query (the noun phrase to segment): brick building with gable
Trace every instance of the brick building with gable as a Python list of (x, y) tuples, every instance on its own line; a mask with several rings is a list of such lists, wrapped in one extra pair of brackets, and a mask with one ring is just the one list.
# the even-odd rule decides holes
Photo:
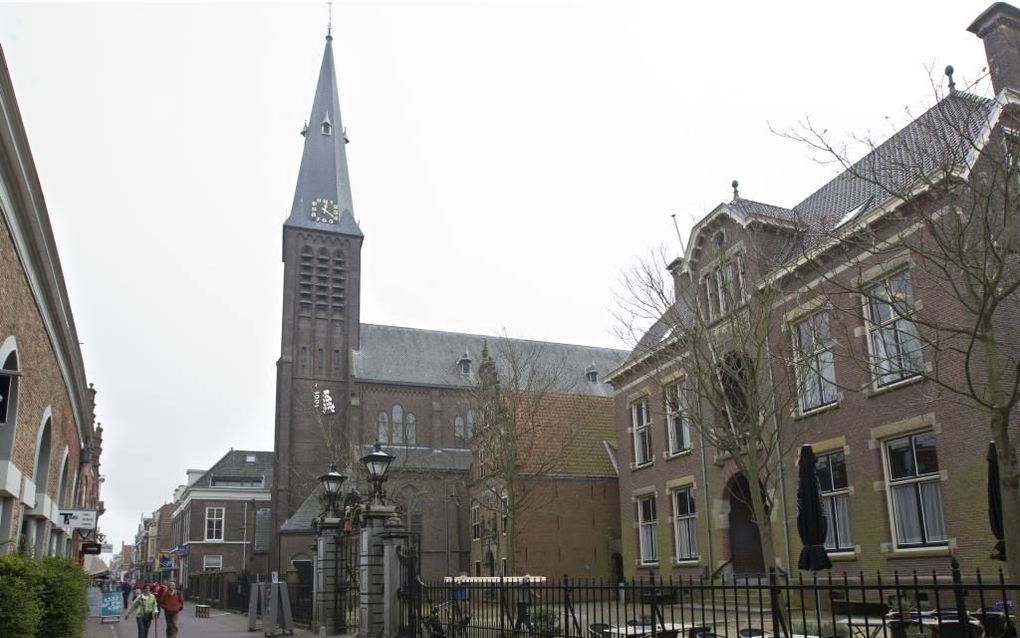
[[(980, 97), (955, 88), (950, 69), (949, 88), (937, 103), (821, 188), (790, 208), (745, 199), (737, 192), (694, 226), (685, 253), (669, 266), (677, 296), (676, 310), (652, 327), (626, 363), (612, 373), (621, 473), (619, 482), (625, 568), (628, 576), (651, 574), (692, 576), (761, 574), (770, 564), (794, 572), (801, 547), (796, 528), (796, 458), (783, 456), (773, 470), (781, 477), (769, 494), (775, 556), (765, 556), (746, 500), (751, 478), (739, 475), (732, 459), (707, 445), (688, 415), (711, 410), (721, 427), (728, 415), (691, 390), (681, 342), (685, 327), (705, 322), (706, 332), (747, 310), (757, 291), (771, 289), (779, 296), (768, 335), (771, 358), (755, 362), (786, 385), (772, 390), (796, 398), (789, 412), (777, 415), (775, 437), (797, 437), (788, 448), (810, 443), (819, 458), (817, 469), (829, 525), (826, 547), (837, 571), (945, 571), (951, 553), (968, 569), (998, 567), (989, 557), (996, 543), (988, 524), (986, 451), (991, 434), (988, 413), (947, 391), (945, 386), (967, 387), (962, 365), (949, 349), (936, 350), (936, 325), (967, 324), (961, 304), (922, 248), (933, 240), (924, 219), (973, 220), (1000, 229), (980, 237), (983, 242), (1007, 241), (1015, 210), (1010, 189), (1020, 120), (1020, 9), (998, 2), (983, 13), (968, 29), (984, 40), (995, 97)], [(995, 348), (1004, 370), (1020, 361), (1018, 340), (1009, 335)], [(1016, 292), (1001, 300), (1000, 328), (1007, 331), (1018, 322)], [(961, 204), (987, 187), (993, 195), (967, 209)]]

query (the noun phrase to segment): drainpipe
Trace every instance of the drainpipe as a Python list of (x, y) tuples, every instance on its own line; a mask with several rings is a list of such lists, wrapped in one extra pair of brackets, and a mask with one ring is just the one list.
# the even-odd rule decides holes
[[(774, 428), (779, 456), (778, 462), (780, 493), (782, 504), (783, 528), (787, 566), (787, 573), (792, 573), (792, 558), (790, 545), (789, 519), (787, 506), (784, 461), (782, 454), (782, 443), (775, 394), (774, 390), (771, 396), (773, 415)], [(770, 337), (766, 336), (765, 346), (768, 363), (768, 371), (770, 386), (775, 389), (773, 371), (773, 360), (770, 343)]]
[[(712, 519), (713, 515), (711, 504), (708, 469), (707, 462), (705, 438), (699, 427), (698, 431), (700, 443), (700, 456), (702, 469), (703, 485), (701, 489), (705, 506), (706, 518), (708, 537), (708, 560), (709, 574), (714, 573), (715, 567), (715, 563), (713, 553), (713, 531), (714, 527)], [(701, 402), (699, 401), (697, 407), (699, 415), (699, 423), (703, 423)]]
[(248, 501), (244, 501), (243, 522), (242, 557), (241, 572), (247, 571), (246, 568), (247, 563), (246, 559), (247, 541), (247, 533), (248, 521), (247, 517), (248, 505)]

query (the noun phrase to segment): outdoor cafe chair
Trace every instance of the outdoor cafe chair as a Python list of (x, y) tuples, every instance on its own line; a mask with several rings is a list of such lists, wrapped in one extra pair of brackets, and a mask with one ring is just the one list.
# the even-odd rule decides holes
[(977, 629), (969, 622), (961, 622), (956, 620), (942, 622), (937, 627), (939, 638), (975, 638), (977, 635)]
[(606, 638), (608, 631), (611, 627), (609, 624), (603, 623), (591, 623), (588, 628), (590, 638)]

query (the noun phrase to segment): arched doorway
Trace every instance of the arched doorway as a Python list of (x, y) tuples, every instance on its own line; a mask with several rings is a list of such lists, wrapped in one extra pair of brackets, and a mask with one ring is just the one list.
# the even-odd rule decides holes
[(611, 583), (615, 584), (624, 581), (623, 559), (621, 554), (617, 552), (614, 552), (611, 557)]
[(758, 527), (755, 522), (750, 504), (750, 488), (748, 478), (742, 474), (736, 474), (727, 484), (727, 496), (730, 505), (729, 522), (729, 541), (731, 562), (734, 574), (740, 575), (762, 574), (765, 569), (763, 555)]
[(485, 561), (486, 575), (492, 577), (496, 576), (496, 570), (495, 557), (492, 550), (490, 548), (486, 553)]

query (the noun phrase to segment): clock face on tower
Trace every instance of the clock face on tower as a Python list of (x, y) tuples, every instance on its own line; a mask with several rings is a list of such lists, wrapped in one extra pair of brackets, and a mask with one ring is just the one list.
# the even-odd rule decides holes
[(311, 202), (310, 219), (320, 223), (333, 224), (337, 223), (339, 218), (339, 210), (338, 205), (335, 201), (324, 198), (317, 198)]

